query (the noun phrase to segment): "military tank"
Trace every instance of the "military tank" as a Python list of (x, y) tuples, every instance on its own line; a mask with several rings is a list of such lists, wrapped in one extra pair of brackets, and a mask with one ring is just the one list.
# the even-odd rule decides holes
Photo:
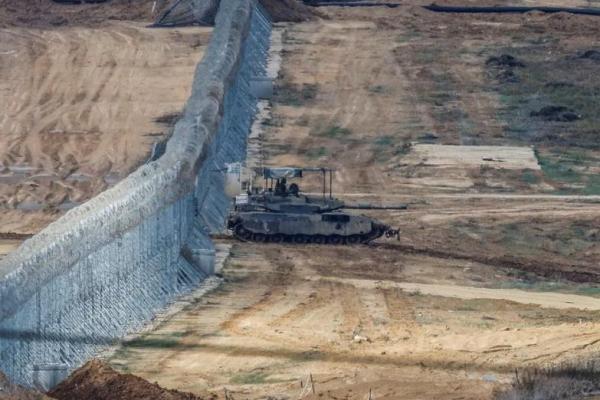
[[(276, 243), (287, 242), (302, 244), (309, 243), (338, 245), (368, 243), (384, 235), (388, 237), (399, 237), (399, 231), (370, 217), (345, 213), (343, 209), (373, 209), (404, 210), (408, 206), (402, 205), (380, 207), (367, 204), (348, 205), (332, 196), (333, 169), (323, 168), (263, 168), (265, 187), (262, 191), (251, 192), (236, 197), (234, 209), (228, 219), (227, 225), (235, 237), (243, 241), (266, 242)], [(287, 184), (287, 179), (300, 178), (307, 172), (321, 172), (323, 177), (323, 192), (319, 195), (303, 194), (297, 183)]]

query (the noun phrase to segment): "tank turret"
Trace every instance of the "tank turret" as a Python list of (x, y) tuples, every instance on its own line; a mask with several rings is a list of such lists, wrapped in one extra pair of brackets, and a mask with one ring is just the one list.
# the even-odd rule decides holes
[[(370, 217), (350, 214), (342, 211), (344, 209), (368, 209), (405, 210), (407, 205), (385, 206), (376, 206), (368, 204), (349, 205), (332, 196), (333, 170), (325, 168), (266, 168), (262, 171), (266, 186), (260, 191), (252, 192), (236, 197), (235, 207), (228, 220), (228, 227), (238, 239), (248, 241), (280, 243), (282, 242), (329, 244), (350, 244), (367, 243), (384, 235), (388, 237), (399, 237), (399, 231)], [(321, 172), (323, 177), (323, 191), (321, 195), (303, 194), (296, 183), (288, 184), (288, 179), (302, 178), (304, 172)]]

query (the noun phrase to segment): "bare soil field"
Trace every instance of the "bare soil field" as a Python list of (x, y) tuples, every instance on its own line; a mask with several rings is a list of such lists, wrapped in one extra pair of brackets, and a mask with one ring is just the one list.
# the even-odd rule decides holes
[[(599, 150), (593, 139), (599, 113), (596, 49), (597, 19), (564, 14), (486, 15), (451, 15), (430, 13), (412, 5), (395, 8), (319, 8), (326, 18), (283, 27), (282, 66), (270, 115), (260, 130), (265, 165), (322, 165), (337, 169), (334, 189), (344, 201), (383, 204), (408, 203), (408, 211), (373, 211), (368, 214), (401, 229), (401, 240), (380, 240), (369, 246), (338, 247), (235, 243), (222, 271), (223, 285), (162, 323), (152, 331), (124, 344), (110, 359), (112, 366), (166, 386), (216, 398), (313, 398), (374, 399), (488, 399), (513, 378), (515, 369), (597, 356), (599, 350), (600, 199), (596, 181)], [(308, 178), (303, 188), (318, 193), (319, 181)], [(563, 2), (559, 5), (586, 6), (581, 2)]]
[[(58, 5), (48, 1), (6, 2), (1, 6), (0, 17), (4, 27), (0, 28), (0, 123), (0, 218), (3, 232), (35, 233), (69, 209), (85, 201), (114, 184), (149, 159), (153, 146), (167, 139), (172, 126), (188, 97), (195, 68), (210, 37), (210, 28), (189, 28), (166, 30), (145, 28), (151, 20), (151, 2), (133, 2), (119, 1), (95, 5), (77, 6)], [(64, 23), (54, 24), (51, 18), (64, 18)], [(114, 20), (117, 13), (121, 16), (120, 21)]]
[[(266, 151), (269, 161), (275, 164), (328, 164), (338, 168), (338, 189), (344, 192), (369, 192), (401, 189), (494, 192), (528, 192), (597, 194), (598, 150), (593, 138), (597, 115), (594, 111), (598, 83), (594, 80), (600, 64), (593, 60), (597, 19), (564, 14), (484, 15), (456, 15), (432, 13), (417, 7), (361, 9), (327, 8), (329, 20), (295, 25), (286, 32), (284, 64), (266, 140)], [(415, 165), (406, 154), (411, 153), (413, 143), (447, 145), (534, 146), (542, 172), (524, 163), (521, 169), (496, 167), (485, 163), (467, 168), (450, 166), (441, 171), (425, 163)], [(343, 164), (339, 154), (352, 161)]]
[(157, 7), (154, 7), (155, 0), (112, 0), (108, 3), (90, 4), (61, 4), (48, 0), (0, 0), (0, 27), (14, 27), (18, 26), (44, 28), (68, 25), (99, 26), (111, 20), (120, 20), (150, 22), (167, 4), (166, 0), (156, 0)]
[[(455, 398), (478, 399), (488, 398), (494, 387), (507, 381), (516, 367), (535, 362), (561, 361), (598, 351), (600, 312), (585, 308), (600, 300), (587, 295), (575, 297), (557, 291), (544, 298), (537, 293), (512, 300), (515, 289), (483, 289), (473, 297), (463, 296), (465, 287), (475, 288), (490, 281), (506, 287), (522, 283), (509, 269), (470, 261), (408, 254), (385, 248), (254, 245), (234, 245), (231, 258), (222, 273), (226, 281), (221, 287), (148, 334), (126, 344), (110, 359), (113, 365), (125, 372), (131, 372), (163, 386), (193, 392), (203, 396), (224, 396), (224, 387), (235, 398), (304, 397), (300, 381), (306, 386), (311, 374), (318, 397), (366, 398), (371, 388), (375, 398), (438, 399)], [(559, 299), (564, 304), (558, 307), (548, 297)], [(425, 291), (426, 287), (439, 289), (437, 293)], [(409, 288), (407, 282), (421, 282)]]

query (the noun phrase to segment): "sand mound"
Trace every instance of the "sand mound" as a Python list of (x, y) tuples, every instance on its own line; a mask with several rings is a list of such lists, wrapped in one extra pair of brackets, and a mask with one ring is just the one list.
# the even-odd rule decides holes
[(0, 27), (24, 26), (33, 27), (61, 26), (66, 25), (97, 25), (108, 20), (121, 20), (152, 21), (159, 10), (152, 11), (154, 0), (114, 0), (104, 3), (75, 5), (59, 4), (49, 0), (0, 0)]
[(311, 8), (307, 6), (300, 1), (296, 0), (260, 0), (260, 2), (270, 14), (274, 22), (300, 22), (313, 19), (316, 15)]
[(99, 360), (92, 360), (76, 371), (66, 380), (48, 394), (53, 397), (60, 400), (75, 399), (100, 400), (128, 400), (145, 399), (168, 400), (197, 400), (201, 398), (191, 394), (162, 388), (143, 379), (130, 374), (120, 374)]

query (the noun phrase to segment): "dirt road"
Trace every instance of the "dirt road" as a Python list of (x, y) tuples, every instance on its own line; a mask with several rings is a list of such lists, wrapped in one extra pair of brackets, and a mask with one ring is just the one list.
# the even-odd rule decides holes
[(0, 30), (0, 106), (4, 111), (0, 117), (0, 209), (3, 231), (33, 233), (66, 210), (86, 200), (117, 182), (149, 158), (153, 145), (166, 139), (170, 133), (170, 127), (188, 96), (195, 67), (210, 36), (209, 28), (154, 30), (145, 28), (142, 22), (106, 22), (102, 26), (93, 28), (82, 26), (47, 29), (13, 27)]
[[(234, 246), (231, 257), (222, 273), (227, 283), (164, 323), (151, 333), (124, 346), (111, 361), (113, 365), (165, 386), (203, 394), (214, 392), (221, 397), (225, 386), (234, 397), (297, 396), (301, 393), (300, 382), (312, 374), (319, 393), (342, 391), (352, 398), (363, 398), (370, 388), (385, 390), (391, 398), (451, 398), (455, 391), (465, 398), (479, 399), (488, 397), (495, 384), (486, 380), (504, 381), (514, 367), (533, 361), (556, 361), (598, 350), (600, 319), (599, 312), (563, 308), (565, 303), (549, 303), (557, 299), (580, 300), (584, 297), (530, 292), (531, 303), (542, 297), (544, 305), (558, 308), (543, 308), (527, 303), (526, 292), (519, 291), (520, 298), (509, 301), (491, 295), (499, 290), (477, 289), (483, 296), (471, 296), (475, 290), (456, 286), (453, 294), (443, 282), (466, 285), (468, 281), (515, 280), (509, 276), (488, 266), (459, 261), (402, 255), (390, 250), (369, 253), (363, 246), (347, 248), (307, 247), (244, 244)], [(405, 283), (407, 276), (427, 283), (417, 285)], [(472, 299), (458, 299), (453, 296), (458, 292)], [(402, 287), (423, 289), (419, 292), (405, 291)], [(403, 382), (392, 390), (388, 382)], [(598, 299), (587, 298), (596, 307)]]
[(513, 289), (492, 289), (450, 285), (442, 285), (405, 282), (397, 282), (382, 280), (355, 279), (308, 276), (304, 279), (311, 281), (322, 280), (352, 285), (358, 289), (382, 288), (391, 289), (397, 288), (410, 293), (465, 299), (484, 299), (505, 300), (523, 304), (533, 304), (544, 308), (594, 310), (600, 310), (600, 299), (584, 296), (555, 293), (539, 293)]

